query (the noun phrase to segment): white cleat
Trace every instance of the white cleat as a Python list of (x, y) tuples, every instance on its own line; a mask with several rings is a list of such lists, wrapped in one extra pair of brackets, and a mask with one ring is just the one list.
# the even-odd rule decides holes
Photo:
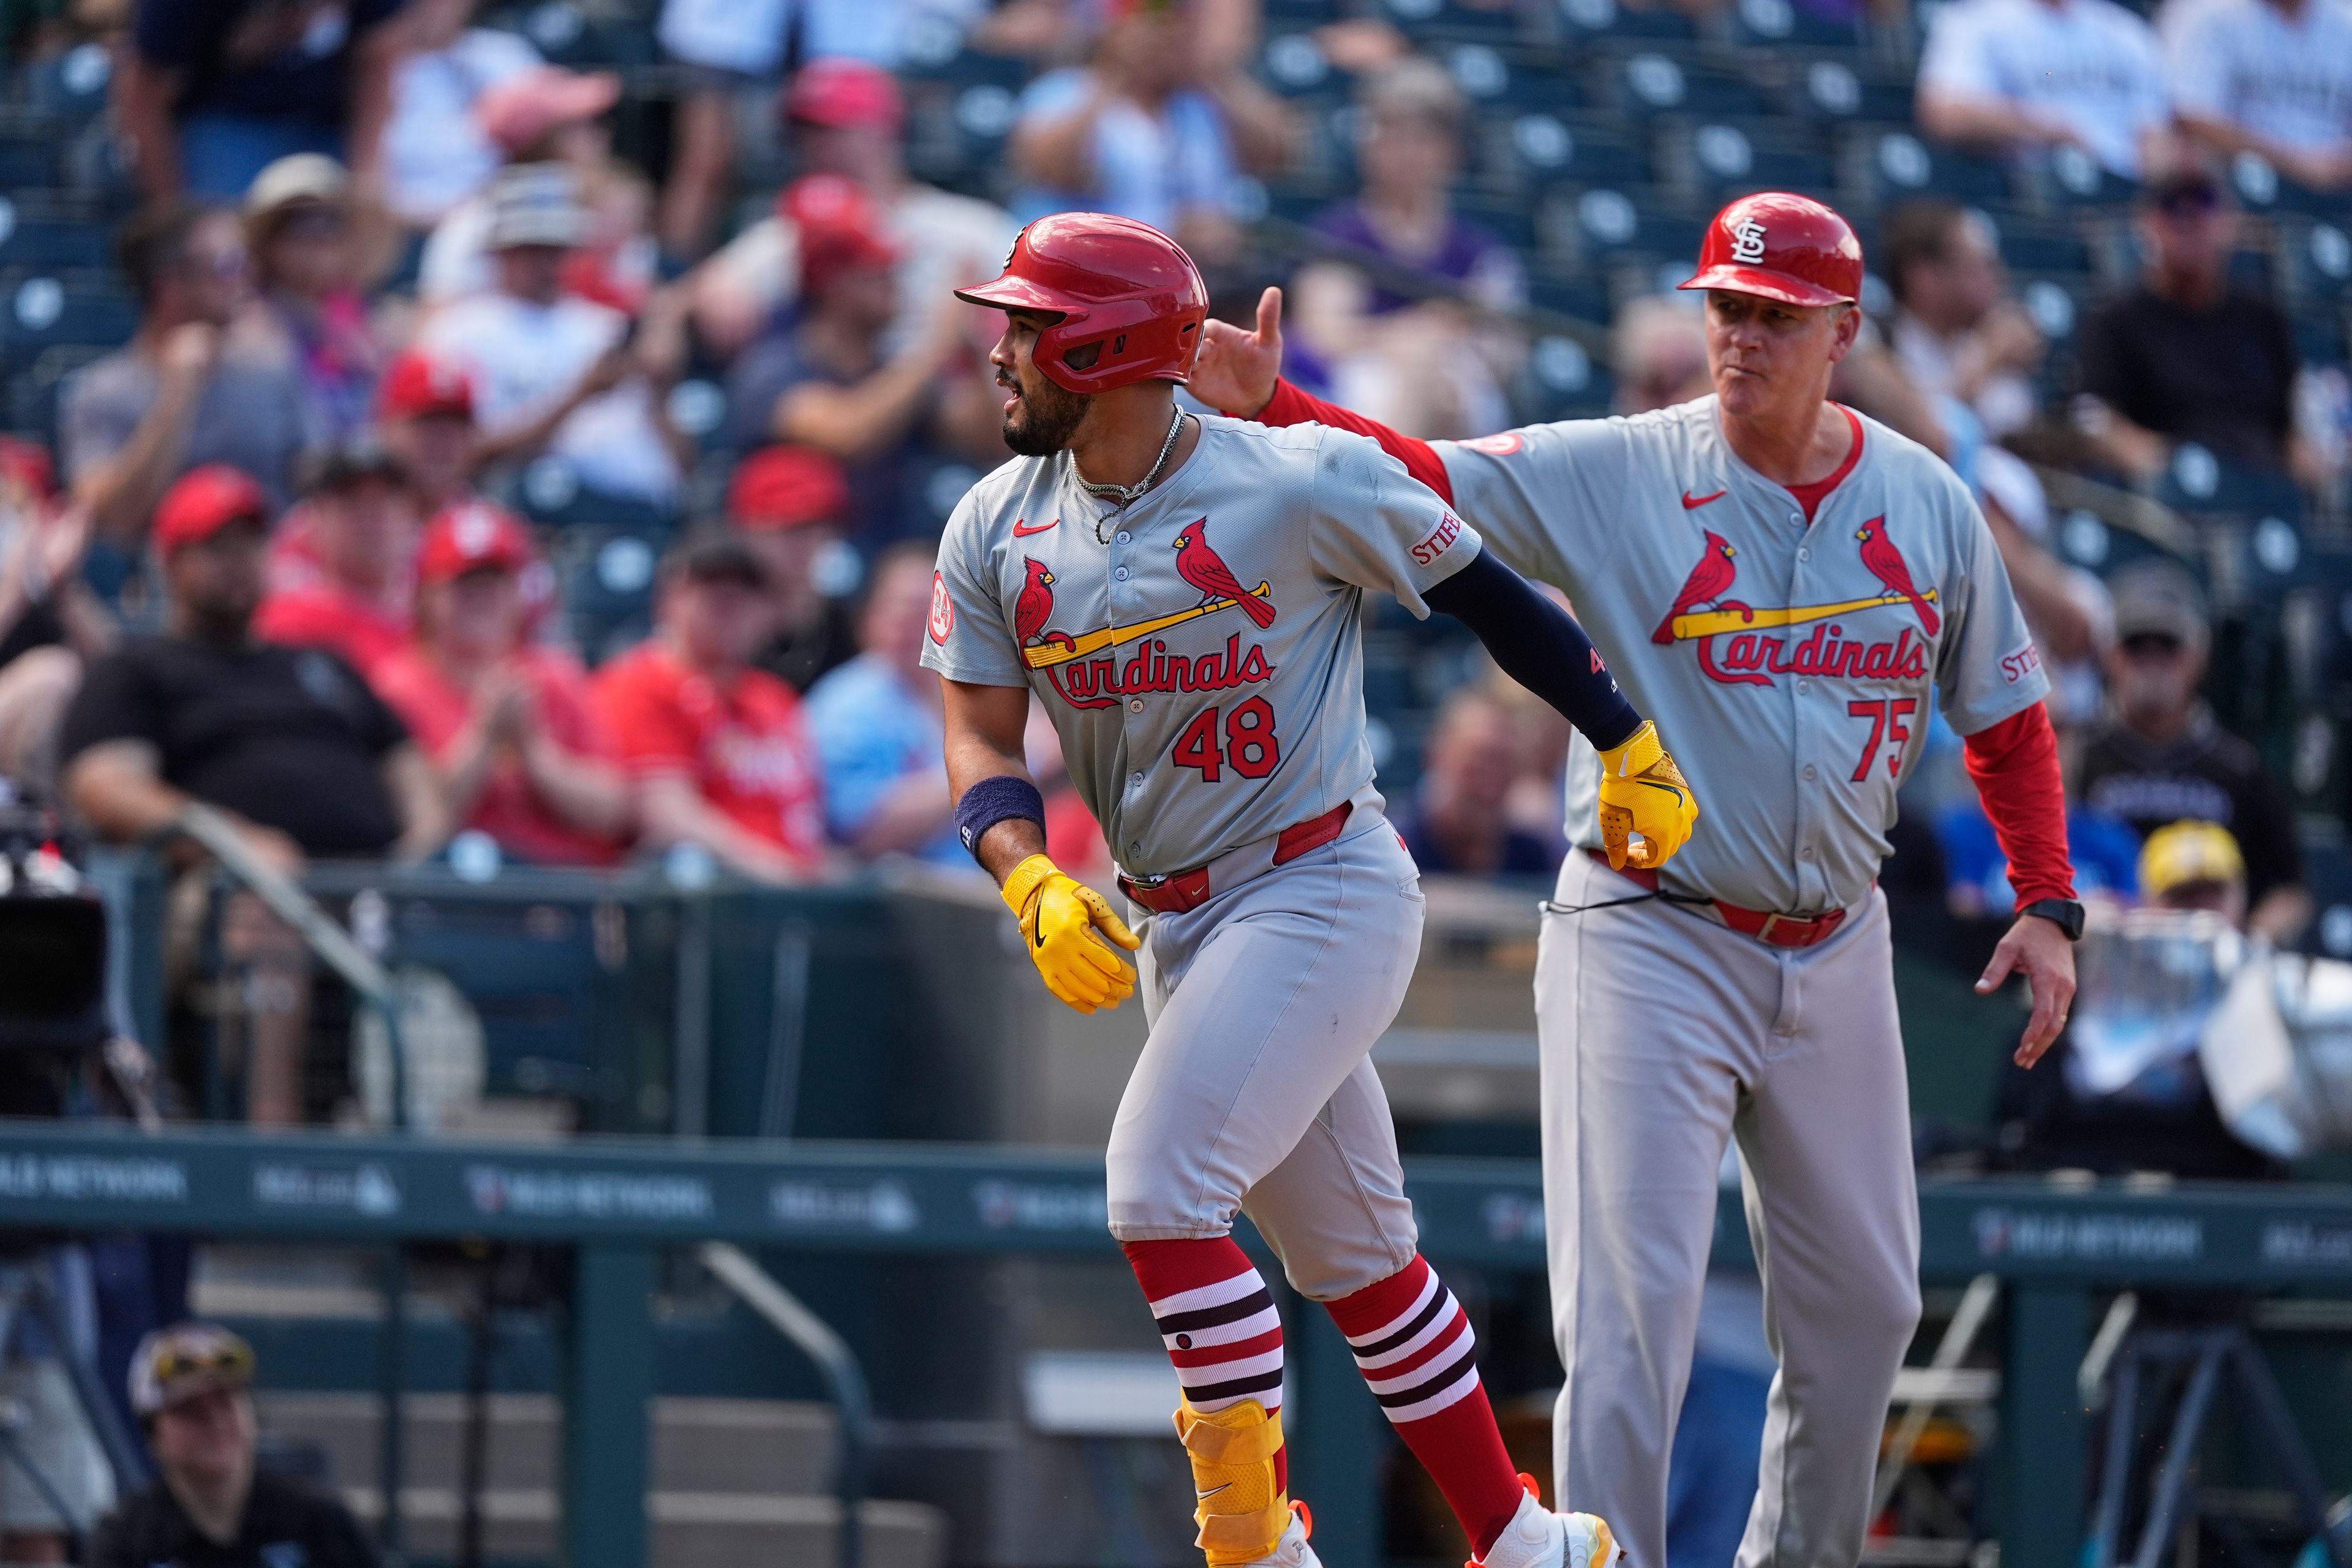
[(1320, 1560), (1308, 1543), (1312, 1527), (1311, 1516), (1303, 1503), (1293, 1501), (1291, 1519), (1271, 1552), (1244, 1564), (1241, 1568), (1323, 1568)]
[(1520, 1477), (1528, 1491), (1516, 1514), (1484, 1558), (1472, 1561), (1465, 1568), (1607, 1568), (1623, 1557), (1606, 1521), (1591, 1514), (1553, 1512), (1541, 1507), (1532, 1478)]

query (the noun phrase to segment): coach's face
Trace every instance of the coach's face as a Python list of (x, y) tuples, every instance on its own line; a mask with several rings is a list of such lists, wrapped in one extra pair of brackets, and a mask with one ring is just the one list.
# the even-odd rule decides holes
[(1706, 316), (1710, 377), (1725, 413), (1742, 417), (1768, 416), (1779, 410), (1793, 414), (1826, 396), (1831, 370), (1851, 350), (1861, 322), (1858, 308), (1843, 304), (1817, 307), (1791, 305), (1760, 296), (1725, 290), (1709, 290)]
[(1003, 405), (1003, 433), (1008, 447), (1022, 456), (1045, 456), (1065, 448), (1085, 416), (1090, 399), (1067, 391), (1049, 381), (1034, 363), (1038, 336), (1060, 320), (1053, 313), (1024, 310), (1008, 310), (1006, 328), (989, 355), (997, 383), (1009, 393)]

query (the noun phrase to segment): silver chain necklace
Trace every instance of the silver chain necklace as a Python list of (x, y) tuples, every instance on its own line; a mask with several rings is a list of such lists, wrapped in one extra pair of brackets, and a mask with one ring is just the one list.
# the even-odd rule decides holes
[[(1113, 502), (1116, 507), (1122, 509), (1147, 492), (1157, 479), (1167, 463), (1181, 433), (1186, 415), (1180, 406), (1175, 412), (1163, 444), (1152, 467), (1139, 483), (1126, 486), (1088, 481), (1078, 473), (1074, 454), (1071, 458), (1073, 477), (1081, 488), (1095, 497)], [(1095, 519), (1094, 529), (1099, 543), (1108, 545), (1109, 539), (1103, 527), (1108, 520), (1107, 516)]]

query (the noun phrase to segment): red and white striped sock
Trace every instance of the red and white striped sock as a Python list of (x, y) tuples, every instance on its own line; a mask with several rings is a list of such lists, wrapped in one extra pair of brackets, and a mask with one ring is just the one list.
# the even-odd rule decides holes
[(1351, 1348), (1370, 1389), (1402, 1437), (1435, 1481), (1482, 1557), (1517, 1511), (1523, 1493), (1478, 1373), (1475, 1336), (1466, 1314), (1424, 1259), (1417, 1255), (1402, 1271), (1326, 1306)]
[(1223, 1410), (1246, 1399), (1256, 1399), (1270, 1414), (1281, 1406), (1284, 1362), (1283, 1337), (1279, 1317), (1263, 1278), (1231, 1237), (1130, 1242), (1124, 1249), (1144, 1291), (1189, 1405), (1205, 1414)]

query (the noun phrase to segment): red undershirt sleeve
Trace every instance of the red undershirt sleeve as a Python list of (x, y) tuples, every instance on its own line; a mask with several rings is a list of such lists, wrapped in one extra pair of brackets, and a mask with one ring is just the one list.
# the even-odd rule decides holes
[(1253, 417), (1256, 423), (1276, 427), (1314, 422), (1368, 437), (1402, 463), (1410, 475), (1451, 504), (1454, 499), (1450, 480), (1441, 457), (1429, 442), (1403, 435), (1384, 425), (1317, 397), (1283, 378), (1278, 378), (1274, 395), (1264, 408)]
[(2065, 801), (2055, 736), (2043, 704), (2038, 702), (2009, 718), (1965, 738), (1965, 763), (1999, 844), (2010, 864), (2010, 877), (2019, 908), (2043, 899), (2074, 899), (2073, 871), (2066, 835)]

